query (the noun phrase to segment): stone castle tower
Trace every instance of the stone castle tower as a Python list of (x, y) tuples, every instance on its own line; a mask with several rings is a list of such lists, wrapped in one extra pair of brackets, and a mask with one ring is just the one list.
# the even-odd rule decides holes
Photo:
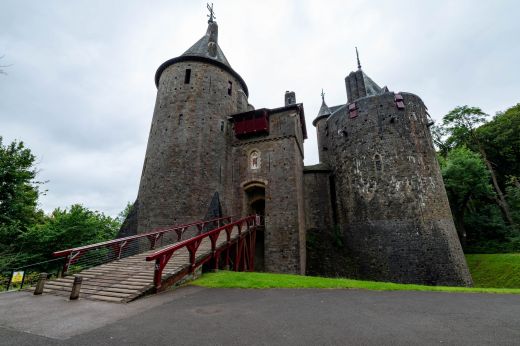
[(256, 109), (248, 103), (248, 90), (245, 82), (232, 68), (218, 44), (218, 27), (211, 17), (205, 35), (183, 54), (162, 64), (157, 71), (155, 79), (158, 90), (138, 195), (133, 211), (123, 226), (120, 236), (144, 232), (154, 228), (191, 222), (219, 215), (244, 215), (254, 213), (265, 215), (265, 231), (259, 234), (257, 248), (259, 253), (256, 262), (261, 269), (269, 271), (305, 274), (305, 237), (303, 185), (303, 141), (306, 137), (303, 106), (296, 103), (294, 92), (286, 94), (286, 106), (274, 109)]
[[(323, 98), (321, 107), (313, 123), (317, 129), (320, 165), (306, 168), (305, 186), (316, 191), (329, 191), (330, 198), (321, 198), (318, 192), (308, 196), (307, 209), (312, 211), (308, 217), (307, 228), (317, 231), (317, 241), (325, 242), (327, 230), (337, 232), (344, 246), (340, 249), (331, 249), (341, 261), (314, 263), (314, 271), (387, 281), (441, 285), (471, 285), (471, 279), (454, 225), (441, 174), (430, 135), (427, 108), (419, 97), (410, 93), (395, 93), (380, 87), (363, 72), (358, 59), (358, 70), (349, 74), (345, 79), (348, 103), (329, 108)], [(337, 268), (337, 262), (348, 264)]]
[(471, 281), (456, 233), (428, 128), (426, 108), (419, 97), (406, 93), (395, 94), (376, 85), (360, 68), (346, 77), (348, 103), (329, 108), (324, 100), (314, 124), (318, 134), (320, 164), (304, 167), (303, 142), (307, 137), (303, 105), (296, 102), (295, 92), (286, 92), (284, 107), (256, 109), (248, 103), (247, 83), (232, 68), (218, 44), (218, 26), (211, 15), (206, 34), (183, 54), (162, 64), (157, 71), (155, 81), (158, 90), (138, 194), (133, 210), (123, 225), (119, 236), (141, 233), (154, 228), (186, 223), (219, 215), (242, 215), (257, 213), (265, 216), (265, 230), (257, 238), (257, 269), (273, 272), (346, 276), (401, 282), (437, 284), (470, 285)]

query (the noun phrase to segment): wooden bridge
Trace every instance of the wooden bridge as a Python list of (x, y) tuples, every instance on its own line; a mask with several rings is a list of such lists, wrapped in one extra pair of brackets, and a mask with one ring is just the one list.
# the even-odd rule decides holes
[[(145, 294), (160, 291), (182, 280), (189, 279), (198, 267), (208, 262), (213, 270), (223, 267), (238, 271), (253, 271), (254, 265), (256, 231), (260, 223), (260, 216), (252, 215), (232, 222), (231, 216), (156, 230), (134, 236), (116, 239), (111, 241), (55, 252), (53, 256), (65, 258), (64, 273), (80, 270), (76, 274), (45, 282), (43, 293), (70, 296), (75, 276), (82, 277), (80, 293), (81, 298), (118, 302), (129, 302)], [(182, 241), (183, 236), (189, 235), (189, 229), (197, 231)], [(163, 245), (170, 242), (174, 244)]]

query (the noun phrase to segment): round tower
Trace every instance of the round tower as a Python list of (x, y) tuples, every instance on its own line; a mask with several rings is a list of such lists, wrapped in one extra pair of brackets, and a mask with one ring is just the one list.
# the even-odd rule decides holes
[(324, 99), (324, 94), (323, 89), (321, 94), (322, 98), (322, 104), (319, 110), (317, 117), (313, 120), (312, 124), (316, 127), (318, 146), (319, 158), (320, 162), (325, 163), (329, 163), (329, 155), (328, 157), (329, 150), (328, 146), (329, 146), (327, 139), (329, 134), (329, 130), (327, 120), (330, 116), (331, 112)]
[(230, 186), (228, 167), (230, 151), (231, 131), (227, 118), (231, 114), (246, 111), (248, 106), (248, 90), (244, 81), (231, 67), (218, 44), (218, 27), (211, 17), (206, 34), (182, 55), (167, 61), (160, 66), (154, 79), (158, 89), (137, 201), (138, 217), (137, 232), (143, 232), (152, 228), (194, 221), (204, 218), (213, 199), (217, 196), (222, 204), (224, 214), (230, 213), (227, 209)]
[(359, 69), (348, 76), (346, 82), (349, 102), (341, 114), (336, 113), (328, 119), (330, 148), (334, 151), (331, 155), (337, 163), (332, 167), (335, 174), (340, 226), (343, 232), (348, 252), (355, 265), (352, 271), (359, 277), (372, 280), (439, 285), (471, 285), (471, 279), (453, 221), (439, 166), (437, 161), (428, 126), (426, 106), (418, 96), (408, 93), (395, 94), (379, 87)]

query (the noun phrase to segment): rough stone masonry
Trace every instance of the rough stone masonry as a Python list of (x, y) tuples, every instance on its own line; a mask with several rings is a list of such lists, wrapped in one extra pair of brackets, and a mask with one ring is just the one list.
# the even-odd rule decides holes
[(360, 66), (345, 79), (347, 103), (329, 108), (324, 101), (313, 124), (317, 128), (320, 165), (304, 166), (303, 142), (307, 137), (303, 104), (296, 102), (295, 92), (286, 92), (284, 106), (273, 109), (255, 109), (248, 101), (248, 88), (243, 79), (232, 68), (218, 44), (218, 26), (211, 16), (206, 34), (183, 54), (162, 64), (156, 74), (157, 96), (137, 198), (132, 212), (124, 223), (119, 236), (140, 233), (159, 227), (191, 222), (205, 218), (217, 199), (224, 215), (262, 214), (266, 228), (257, 238), (257, 269), (272, 272), (354, 277), (373, 280), (440, 285), (471, 285), (471, 279), (456, 232), (428, 127), (427, 109), (419, 97), (409, 93), (395, 93), (380, 87), (366, 75)]

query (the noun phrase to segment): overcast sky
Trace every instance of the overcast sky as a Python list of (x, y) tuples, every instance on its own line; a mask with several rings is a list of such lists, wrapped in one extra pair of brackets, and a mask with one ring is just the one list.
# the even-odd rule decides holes
[[(207, 25), (206, 1), (115, 1), (99, 0), (77, 1), (20, 1), (2, 0), (0, 13), (0, 65), (12, 65), (4, 69), (9, 75), (0, 75), (0, 134), (6, 142), (22, 139), (37, 157), (40, 180), (48, 180), (46, 196), (41, 198), (41, 207), (47, 211), (77, 203), (114, 216), (136, 197), (156, 94), (154, 75), (157, 68), (164, 61), (181, 54), (204, 35)], [(387, 85), (390, 90), (413, 92), (422, 97), (434, 119), (439, 119), (457, 105), (479, 106), (490, 115), (520, 102), (520, 1), (364, 1), (360, 0), (318, 1), (234, 1), (214, 0), (219, 32), (219, 43), (231, 65), (246, 80), (250, 93), (250, 102), (257, 108), (282, 106), (285, 90), (294, 90), (298, 101), (304, 104), (309, 137), (305, 145), (305, 164), (314, 164), (318, 159), (313, 121), (321, 103), (321, 87), (325, 90), (327, 104), (331, 106), (347, 102), (343, 78), (356, 67), (354, 46), (358, 46), (364, 71), (381, 86)]]

